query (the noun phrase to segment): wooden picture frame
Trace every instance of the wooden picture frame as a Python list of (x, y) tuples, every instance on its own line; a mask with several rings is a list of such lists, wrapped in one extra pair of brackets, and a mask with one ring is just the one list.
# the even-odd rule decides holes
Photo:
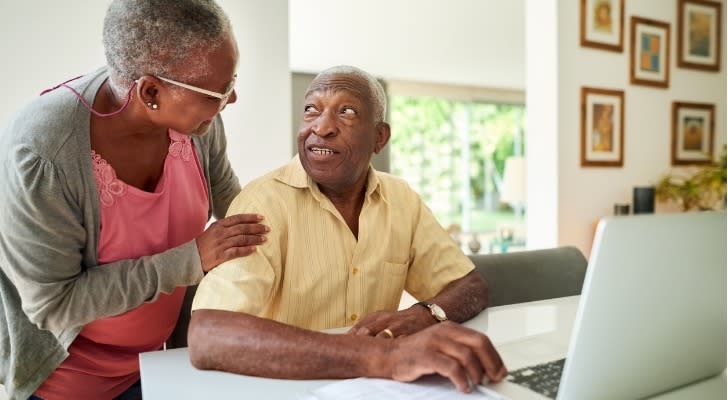
[(623, 52), (624, 22), (624, 0), (581, 0), (580, 33), (580, 44), (584, 47), (590, 47), (605, 50), (619, 52)]
[(581, 167), (622, 167), (624, 151), (624, 91), (589, 87), (581, 87)]
[(699, 0), (679, 0), (677, 16), (677, 50), (678, 54), (677, 61), (678, 67), (710, 71), (719, 71), (721, 56), (721, 14), (722, 4), (718, 2)]
[(672, 130), (671, 157), (672, 165), (698, 165), (711, 164), (713, 157), (715, 104), (674, 101), (672, 105)]
[(636, 84), (664, 88), (669, 87), (670, 57), (670, 27), (668, 23), (640, 17), (632, 16), (631, 21), (630, 79), (631, 84)]

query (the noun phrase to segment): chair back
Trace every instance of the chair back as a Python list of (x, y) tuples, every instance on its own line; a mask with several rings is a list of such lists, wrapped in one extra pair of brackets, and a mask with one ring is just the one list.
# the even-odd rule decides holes
[(498, 254), (474, 255), (469, 256), (478, 270), (488, 283), (489, 289), (489, 307), (577, 295), (581, 293), (587, 266), (587, 261), (579, 249), (569, 246), (549, 249), (524, 251)]

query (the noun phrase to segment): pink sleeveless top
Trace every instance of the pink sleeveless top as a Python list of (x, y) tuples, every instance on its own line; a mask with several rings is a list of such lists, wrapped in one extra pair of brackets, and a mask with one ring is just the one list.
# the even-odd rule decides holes
[[(162, 252), (192, 240), (203, 232), (208, 219), (208, 199), (206, 183), (190, 137), (170, 130), (169, 135), (171, 142), (162, 175), (154, 192), (144, 192), (117, 179), (114, 169), (94, 151), (91, 155), (98, 188), (101, 207), (101, 225), (98, 256), (99, 265), (123, 259), (133, 259)], [(185, 287), (178, 287), (173, 293), (160, 295), (155, 301), (148, 302), (123, 314), (94, 321), (86, 325), (68, 349), (69, 355), (34, 394), (46, 400), (61, 399), (110, 399), (120, 394), (139, 379), (138, 353), (160, 349), (175, 327), (185, 292)]]

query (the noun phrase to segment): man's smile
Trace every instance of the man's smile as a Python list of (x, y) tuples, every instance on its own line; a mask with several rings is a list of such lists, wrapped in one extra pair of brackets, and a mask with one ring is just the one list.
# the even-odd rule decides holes
[(339, 155), (341, 153), (335, 149), (328, 146), (314, 145), (310, 145), (307, 147), (309, 154), (309, 158), (314, 161), (327, 161)]
[(317, 147), (312, 147), (311, 150), (313, 152), (316, 154), (322, 155), (329, 154), (333, 154), (336, 152), (330, 149)]

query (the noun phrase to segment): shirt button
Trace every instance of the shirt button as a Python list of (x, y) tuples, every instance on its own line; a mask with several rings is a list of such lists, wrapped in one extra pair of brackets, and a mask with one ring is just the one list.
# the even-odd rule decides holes
[(358, 317), (356, 313), (355, 313), (351, 315), (350, 318), (352, 321), (356, 321)]
[(352, 271), (353, 276), (354, 275), (358, 274), (359, 270), (357, 267), (354, 267)]

